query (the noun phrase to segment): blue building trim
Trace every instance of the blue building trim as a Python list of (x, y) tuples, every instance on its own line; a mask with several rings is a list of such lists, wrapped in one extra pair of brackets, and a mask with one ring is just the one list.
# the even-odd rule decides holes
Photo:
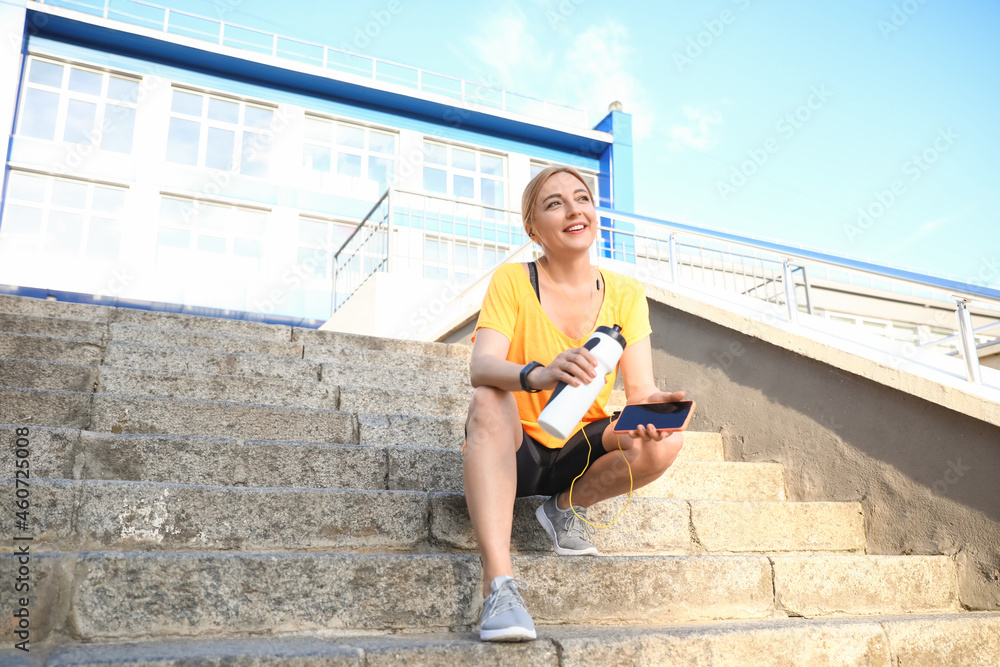
[(68, 291), (0, 284), (0, 293), (14, 296), (36, 298), (45, 300), (51, 297), (58, 301), (63, 302), (126, 308), (159, 312), (165, 312), (227, 319), (253, 321), (264, 323), (318, 329), (326, 320), (322, 320), (236, 310), (194, 306), (165, 302), (123, 299), (115, 297), (95, 295)]
[[(618, 111), (611, 111), (594, 129), (612, 133), (614, 140), (612, 145), (605, 151), (600, 160), (599, 186), (601, 194), (599, 203), (602, 207), (628, 213), (634, 213), (634, 177), (631, 115)], [(614, 228), (629, 232), (634, 232), (634, 225), (602, 217), (601, 247), (600, 251), (602, 256), (628, 262), (635, 263), (634, 236), (630, 234), (618, 235), (609, 228)]]
[[(472, 143), (503, 151), (517, 152), (592, 170), (599, 169), (599, 158), (610, 144), (593, 138), (462, 107), (462, 103), (446, 104), (227, 55), (53, 15), (46, 15), (44, 26), (30, 44), (58, 56), (77, 58), (106, 66), (141, 72), (154, 71), (174, 80), (272, 101), (283, 101), (314, 110), (421, 132), (447, 139)], [(28, 21), (38, 12), (28, 11)]]

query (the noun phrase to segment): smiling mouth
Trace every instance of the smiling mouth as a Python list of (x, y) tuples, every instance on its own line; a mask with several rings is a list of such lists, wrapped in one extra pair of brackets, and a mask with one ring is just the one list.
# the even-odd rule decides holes
[(564, 232), (575, 232), (584, 230), (587, 226), (581, 223), (582, 224), (573, 225), (564, 229)]

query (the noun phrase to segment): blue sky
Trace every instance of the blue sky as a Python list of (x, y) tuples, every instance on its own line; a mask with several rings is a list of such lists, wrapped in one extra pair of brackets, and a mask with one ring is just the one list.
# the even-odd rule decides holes
[[(634, 117), (637, 213), (737, 232), (1000, 287), (1000, 124), (995, 120), (1000, 104), (1000, 6), (995, 0), (847, 0), (819, 3), (741, 1), (608, 3), (590, 0), (433, 1), (395, 0), (278, 4), (268, 0), (167, 0), (166, 5), (479, 82), (493, 82), (515, 92), (585, 108), (596, 123), (615, 99)], [(358, 37), (365, 26), (378, 25), (373, 37)]]

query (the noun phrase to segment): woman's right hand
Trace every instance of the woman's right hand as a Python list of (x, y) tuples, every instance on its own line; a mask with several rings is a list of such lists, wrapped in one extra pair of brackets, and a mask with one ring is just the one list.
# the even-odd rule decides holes
[(550, 363), (546, 366), (534, 369), (529, 375), (527, 379), (529, 386), (536, 389), (549, 390), (553, 389), (562, 381), (574, 387), (592, 381), (597, 375), (598, 358), (585, 348), (581, 347), (566, 350), (561, 353)]

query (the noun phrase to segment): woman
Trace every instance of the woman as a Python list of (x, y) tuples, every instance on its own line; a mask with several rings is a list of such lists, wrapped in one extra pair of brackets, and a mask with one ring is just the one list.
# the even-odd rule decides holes
[[(463, 472), (466, 498), (484, 569), (484, 605), (479, 636), (486, 641), (521, 641), (535, 638), (534, 624), (519, 593), (509, 557), (514, 497), (533, 495), (551, 496), (535, 513), (560, 555), (597, 555), (597, 549), (587, 541), (586, 507), (654, 481), (673, 463), (683, 443), (682, 433), (664, 434), (644, 425), (619, 438), (605, 409), (616, 375), (608, 374), (603, 390), (568, 440), (562, 443), (540, 429), (536, 419), (559, 381), (576, 386), (595, 377), (596, 357), (582, 346), (597, 326), (620, 325), (627, 344), (619, 363), (628, 404), (682, 400), (685, 392), (661, 392), (655, 385), (652, 367), (648, 307), (641, 283), (591, 266), (589, 252), (599, 230), (592, 193), (574, 168), (548, 167), (531, 180), (522, 196), (522, 218), (527, 235), (545, 252), (536, 265), (504, 264), (493, 274), (477, 324), (470, 365), (473, 393), (466, 425)], [(573, 508), (569, 508), (569, 486), (586, 465), (588, 471), (572, 485)], [(621, 465), (622, 454), (631, 465)], [(537, 283), (531, 273), (538, 268)]]

